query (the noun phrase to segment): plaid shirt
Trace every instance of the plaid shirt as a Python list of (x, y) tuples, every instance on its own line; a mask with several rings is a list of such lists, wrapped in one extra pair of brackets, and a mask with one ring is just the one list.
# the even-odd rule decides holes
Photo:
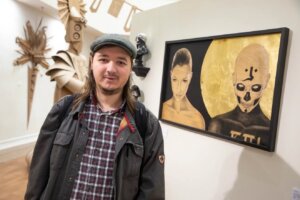
[(94, 97), (91, 95), (90, 100), (85, 106), (83, 114), (84, 118), (87, 121), (89, 129), (89, 136), (85, 150), (80, 164), (80, 168), (72, 190), (72, 194), (70, 199), (75, 200), (93, 200), (97, 199), (106, 200), (112, 200), (114, 196), (113, 193), (114, 190), (113, 185), (113, 173), (115, 150), (116, 137), (124, 112), (123, 113), (124, 103), (122, 105), (120, 109), (114, 111), (104, 112), (98, 107)]

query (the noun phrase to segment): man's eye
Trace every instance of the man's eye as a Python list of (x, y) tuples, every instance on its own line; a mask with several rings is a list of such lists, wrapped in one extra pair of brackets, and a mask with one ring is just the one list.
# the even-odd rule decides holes
[(172, 78), (172, 81), (175, 82), (178, 80), (176, 78)]
[(252, 89), (252, 91), (257, 92), (261, 91), (262, 86), (260, 84), (256, 84), (251, 87)]
[(188, 79), (184, 79), (183, 82), (186, 83), (188, 82)]
[(98, 61), (106, 63), (107, 61), (108, 63), (108, 59), (103, 58), (99, 58)]
[(117, 64), (120, 65), (127, 65), (127, 63), (123, 61), (118, 61)]
[(246, 90), (245, 89), (245, 88), (244, 84), (240, 83), (239, 82), (236, 86), (237, 90), (242, 91)]

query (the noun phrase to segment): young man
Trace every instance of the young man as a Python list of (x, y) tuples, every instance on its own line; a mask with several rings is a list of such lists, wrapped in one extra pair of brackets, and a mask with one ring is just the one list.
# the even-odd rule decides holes
[[(89, 70), (89, 78), (82, 93), (74, 97), (68, 96), (62, 99), (52, 108), (43, 125), (34, 152), (25, 199), (51, 199), (55, 200), (72, 199), (131, 200), (138, 199), (153, 200), (164, 199), (164, 156), (162, 132), (158, 121), (151, 112), (145, 109), (140, 110), (130, 93), (130, 76), (132, 68), (132, 61), (136, 54), (135, 47), (124, 37), (114, 34), (107, 34), (98, 38), (92, 43)], [(135, 121), (136, 117), (143, 120)], [(72, 106), (68, 110), (68, 104)], [(144, 127), (141, 130), (141, 122)]]

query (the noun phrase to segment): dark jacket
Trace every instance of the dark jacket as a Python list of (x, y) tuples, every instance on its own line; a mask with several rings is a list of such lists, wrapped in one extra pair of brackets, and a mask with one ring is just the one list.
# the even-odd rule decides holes
[[(25, 197), (26, 200), (33, 200), (37, 199), (48, 200), (57, 200), (70, 199), (73, 185), (78, 173), (81, 160), (88, 138), (88, 130), (87, 123), (80, 117), (84, 107), (84, 102), (80, 104), (77, 108), (64, 115), (63, 111), (66, 106), (66, 98), (63, 98), (51, 109), (41, 129), (35, 148), (29, 175), (29, 180)], [(117, 138), (113, 179), (115, 200), (155, 200), (164, 199), (164, 154), (162, 133), (160, 125), (158, 121), (151, 112), (147, 111), (147, 131), (145, 135), (144, 141), (138, 132), (137, 127), (130, 112), (126, 108), (125, 117), (128, 123), (119, 133)]]

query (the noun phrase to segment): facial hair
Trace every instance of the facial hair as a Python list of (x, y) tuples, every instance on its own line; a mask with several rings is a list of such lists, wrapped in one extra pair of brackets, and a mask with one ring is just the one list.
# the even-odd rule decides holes
[(120, 92), (122, 92), (123, 88), (112, 89), (108, 89), (100, 87), (97, 88), (101, 91), (101, 93), (108, 96), (116, 94)]

